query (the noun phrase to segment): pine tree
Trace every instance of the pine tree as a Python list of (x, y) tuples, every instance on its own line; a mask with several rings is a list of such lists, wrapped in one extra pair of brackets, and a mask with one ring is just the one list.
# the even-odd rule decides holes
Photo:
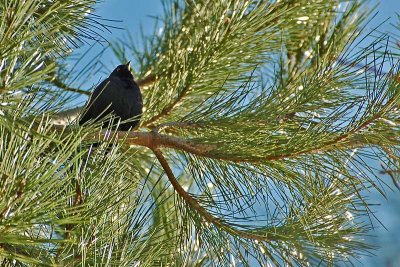
[[(81, 107), (76, 105), (76, 98), (89, 93), (88, 88), (72, 87), (71, 82), (90, 76), (97, 65), (81, 66), (78, 59), (73, 70), (66, 64), (75, 49), (87, 43), (104, 42), (102, 30), (113, 30), (94, 11), (95, 0), (2, 0), (0, 6), (0, 261), (2, 266), (253, 266), (329, 266), (355, 263), (360, 256), (371, 253), (373, 246), (363, 240), (371, 227), (370, 217), (374, 216), (367, 194), (374, 189), (383, 194), (397, 183), (399, 132), (399, 97), (398, 52), (389, 35), (366, 30), (367, 20), (371, 16), (364, 1), (322, 0), (271, 1), (261, 0), (164, 0), (164, 14), (158, 20), (164, 31), (155, 30), (153, 36), (143, 36), (141, 44), (129, 38), (111, 44), (111, 48), (121, 61), (134, 57), (135, 76), (142, 89), (145, 109), (139, 129), (129, 132), (101, 129), (101, 122), (79, 128), (75, 119)], [(393, 182), (381, 172), (391, 174)], [(95, 141), (101, 144), (97, 147), (90, 146)]]

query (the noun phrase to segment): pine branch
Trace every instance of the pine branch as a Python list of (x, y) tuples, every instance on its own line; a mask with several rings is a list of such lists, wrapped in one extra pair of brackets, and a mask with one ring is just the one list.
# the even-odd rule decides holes
[(158, 133), (156, 129), (151, 130), (153, 131), (147, 132), (132, 132), (128, 133), (123, 131), (110, 132), (106, 131), (102, 131), (100, 135), (96, 134), (88, 138), (93, 139), (101, 138), (115, 134), (115, 137), (119, 140), (124, 140), (125, 144), (130, 145), (135, 145), (144, 146), (153, 150), (153, 149), (161, 147), (171, 148), (180, 150), (197, 155), (201, 156), (210, 157), (209, 152), (216, 148), (216, 145), (208, 144), (201, 144), (192, 142), (186, 139), (175, 137)]
[[(102, 139), (107, 136), (115, 136), (118, 140), (122, 141), (127, 145), (134, 145), (143, 146), (152, 149), (163, 147), (179, 150), (203, 157), (220, 160), (235, 162), (250, 162), (254, 163), (266, 161), (274, 161), (296, 157), (308, 154), (318, 154), (325, 153), (332, 150), (332, 147), (345, 143), (347, 148), (351, 149), (363, 147), (371, 143), (361, 142), (358, 138), (352, 139), (353, 135), (361, 131), (380, 118), (376, 115), (363, 123), (358, 127), (347, 133), (341, 135), (328, 142), (323, 143), (318, 147), (286, 154), (275, 155), (271, 155), (263, 157), (253, 158), (237, 158), (213, 153), (218, 146), (217, 144), (203, 143), (196, 142), (183, 138), (159, 133), (160, 130), (170, 127), (188, 127), (196, 124), (182, 123), (168, 123), (159, 125), (149, 132), (130, 132), (118, 131), (114, 132), (104, 131), (88, 137), (90, 139)], [(380, 145), (377, 143), (372, 143), (374, 145)], [(61, 129), (64, 127), (59, 127), (57, 128)]]

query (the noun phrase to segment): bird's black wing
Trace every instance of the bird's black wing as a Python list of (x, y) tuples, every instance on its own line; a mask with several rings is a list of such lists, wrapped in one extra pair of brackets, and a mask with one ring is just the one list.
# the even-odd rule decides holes
[(120, 116), (122, 121), (129, 120), (121, 124), (120, 127), (121, 130), (127, 130), (130, 128), (135, 128), (138, 124), (142, 113), (142, 109), (143, 105), (142, 100), (140, 89), (136, 83), (132, 80), (126, 81), (125, 88), (122, 93), (125, 96), (121, 99), (122, 103), (116, 108), (117, 112), (116, 113)]
[[(123, 121), (130, 120), (120, 124), (119, 129), (125, 131), (135, 127), (139, 122), (143, 104), (140, 89), (133, 79), (125, 79), (118, 77), (111, 76), (102, 82), (94, 91), (88, 102), (85, 112), (80, 121), (80, 125), (91, 119), (100, 119), (111, 113), (111, 112)], [(136, 119), (129, 120), (133, 118)]]
[(83, 115), (79, 122), (80, 126), (81, 125), (92, 119), (93, 120), (102, 118), (110, 113), (105, 111), (111, 107), (112, 101), (109, 96), (112, 95), (113, 87), (117, 87), (114, 80), (115, 79), (107, 78), (96, 87), (91, 96), (86, 106), (85, 106)]

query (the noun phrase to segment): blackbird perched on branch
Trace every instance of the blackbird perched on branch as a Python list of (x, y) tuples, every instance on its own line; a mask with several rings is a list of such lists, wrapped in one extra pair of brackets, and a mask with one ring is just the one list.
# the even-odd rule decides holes
[[(127, 131), (136, 127), (139, 123), (143, 105), (141, 92), (139, 87), (135, 81), (131, 72), (130, 61), (127, 64), (116, 67), (109, 77), (99, 84), (94, 91), (89, 99), (79, 123), (81, 125), (90, 120), (99, 120), (110, 114), (121, 120), (118, 130)], [(103, 125), (104, 128), (109, 126), (110, 121), (106, 121)], [(115, 124), (119, 120), (114, 120)]]

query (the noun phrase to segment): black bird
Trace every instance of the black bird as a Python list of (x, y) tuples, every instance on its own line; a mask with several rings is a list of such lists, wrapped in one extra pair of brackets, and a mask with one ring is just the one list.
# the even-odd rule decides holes
[[(127, 64), (118, 66), (110, 75), (110, 76), (98, 85), (92, 94), (85, 108), (83, 115), (79, 122), (80, 126), (90, 120), (99, 120), (110, 114), (121, 120), (118, 130), (126, 131), (135, 128), (139, 123), (143, 105), (141, 92), (139, 87), (135, 81), (130, 69), (130, 61)], [(106, 121), (103, 125), (103, 128), (108, 127), (110, 122)]]

